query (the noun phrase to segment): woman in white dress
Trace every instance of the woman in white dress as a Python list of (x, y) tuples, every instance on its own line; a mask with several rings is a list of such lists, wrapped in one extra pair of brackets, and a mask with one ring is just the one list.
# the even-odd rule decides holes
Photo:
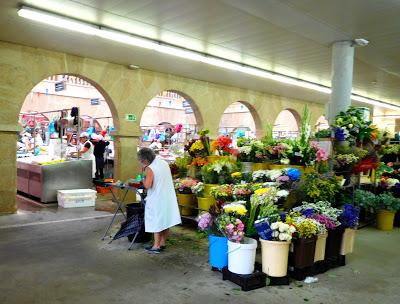
[(142, 148), (138, 153), (138, 160), (143, 167), (146, 176), (142, 183), (147, 190), (147, 195), (145, 209), (145, 232), (154, 233), (154, 245), (145, 248), (148, 252), (155, 253), (159, 253), (164, 250), (170, 227), (172, 227), (181, 223), (181, 219), (171, 173), (168, 163), (161, 159), (156, 157), (155, 152), (149, 148)]

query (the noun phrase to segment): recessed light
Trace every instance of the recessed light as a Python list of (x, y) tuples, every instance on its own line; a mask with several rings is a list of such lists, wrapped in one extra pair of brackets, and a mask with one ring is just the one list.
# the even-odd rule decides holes
[(129, 67), (128, 68), (132, 70), (136, 70), (140, 68), (141, 67), (131, 64), (127, 66)]

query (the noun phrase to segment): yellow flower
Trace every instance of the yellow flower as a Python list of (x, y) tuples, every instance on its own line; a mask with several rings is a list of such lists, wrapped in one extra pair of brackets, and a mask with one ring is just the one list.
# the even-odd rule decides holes
[(269, 192), (270, 190), (270, 188), (261, 188), (254, 191), (256, 192), (253, 192), (257, 195), (262, 195)]
[(242, 173), (240, 172), (233, 172), (231, 175), (232, 178), (240, 178), (242, 175)]
[(247, 211), (246, 207), (244, 205), (238, 204), (227, 204), (229, 205), (225, 205), (223, 208), (226, 213), (235, 213), (242, 216), (246, 215)]
[(190, 148), (190, 151), (203, 150), (204, 148), (204, 146), (201, 140), (196, 140), (192, 145)]

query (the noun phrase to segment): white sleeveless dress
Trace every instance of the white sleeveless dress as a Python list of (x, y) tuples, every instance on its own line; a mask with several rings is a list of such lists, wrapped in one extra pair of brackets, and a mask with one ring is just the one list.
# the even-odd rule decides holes
[(82, 159), (92, 160), (92, 178), (96, 177), (95, 176), (96, 170), (96, 166), (94, 152), (94, 145), (89, 141), (88, 141), (84, 143), (83, 146), (87, 144), (85, 143), (89, 143), (90, 145), (90, 147), (87, 152), (81, 154)]
[(148, 189), (145, 208), (145, 231), (153, 233), (156, 232), (160, 232), (181, 223), (181, 219), (171, 173), (168, 163), (157, 157), (149, 166), (154, 174), (152, 187)]

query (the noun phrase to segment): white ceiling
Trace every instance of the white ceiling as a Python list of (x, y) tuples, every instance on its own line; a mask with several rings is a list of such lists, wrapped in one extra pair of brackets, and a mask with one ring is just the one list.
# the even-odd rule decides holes
[[(362, 37), (371, 40), (370, 45), (356, 50), (353, 89), (355, 93), (400, 105), (400, 17), (400, 0), (252, 0), (96, 0), (27, 0), (22, 3), (86, 21), (137, 34), (245, 63), (288, 75), (326, 85), (330, 84), (331, 45), (333, 41)], [(274, 82), (220, 69), (138, 48), (125, 46), (43, 25), (18, 17), (17, 9), (22, 2), (17, 0), (1, 0), (0, 5), (0, 40), (15, 42), (124, 64), (134, 64), (144, 68), (205, 80), (315, 101), (326, 102), (326, 95), (305, 89), (295, 88)]]

